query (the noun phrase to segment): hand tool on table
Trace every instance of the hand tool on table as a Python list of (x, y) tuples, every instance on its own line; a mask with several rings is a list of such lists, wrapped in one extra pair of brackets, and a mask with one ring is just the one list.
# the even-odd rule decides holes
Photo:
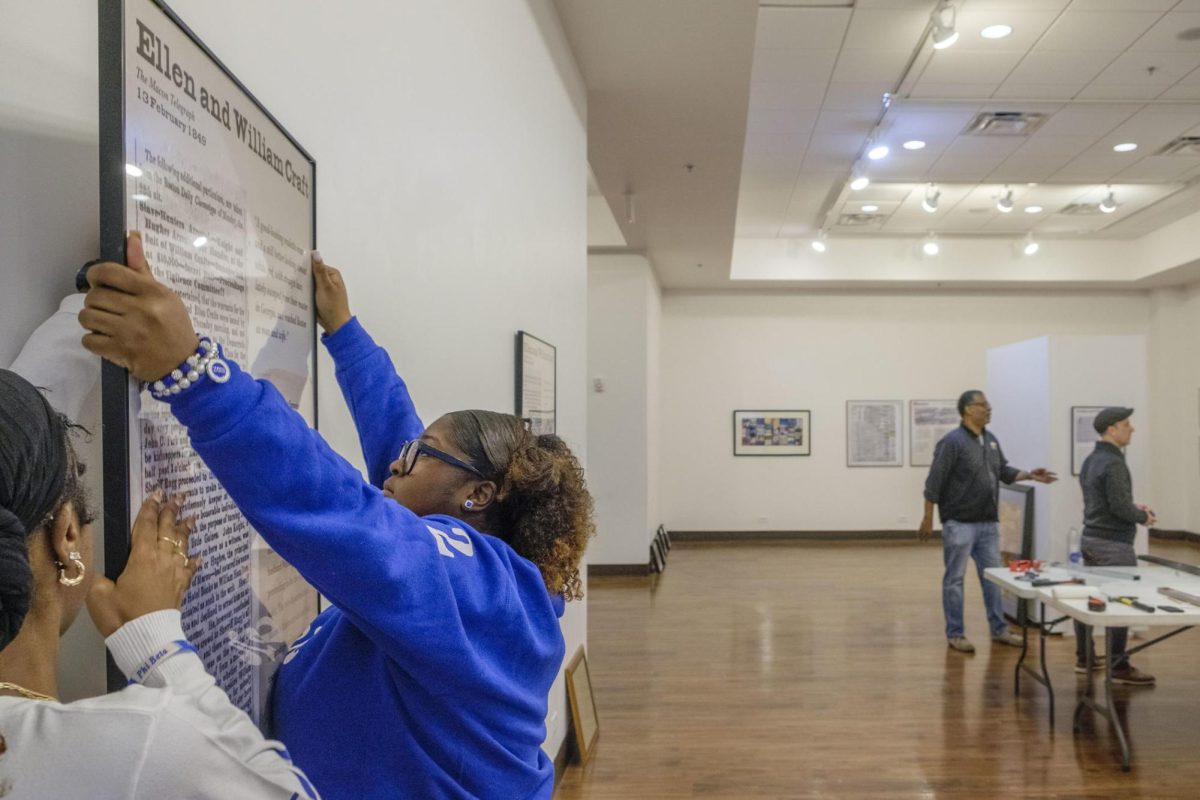
[(1126, 596), (1108, 596), (1108, 599), (1113, 602), (1118, 602), (1123, 604), (1148, 613), (1153, 613), (1157, 610), (1153, 606), (1143, 603), (1137, 601), (1136, 597)]
[(1127, 580), (1140, 580), (1141, 576), (1134, 573), (1122, 572), (1116, 570), (1090, 566), (1083, 566), (1056, 561), (1052, 562), (1050, 566), (1062, 569), (1072, 574), (1108, 577)]
[(1065, 579), (1040, 578), (1032, 581), (1030, 586), (1039, 587), (1076, 584), (1085, 584), (1086, 580), (1076, 577), (1075, 578)]

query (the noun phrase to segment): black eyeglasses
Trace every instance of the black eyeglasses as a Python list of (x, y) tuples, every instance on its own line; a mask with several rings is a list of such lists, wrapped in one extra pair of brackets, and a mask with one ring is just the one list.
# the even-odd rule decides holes
[(410, 474), (415, 466), (419, 455), (424, 454), (431, 456), (451, 465), (467, 471), (481, 480), (487, 480), (486, 476), (479, 470), (470, 464), (432, 446), (420, 440), (411, 440), (404, 443), (398, 456), (401, 466), (399, 474), (403, 476)]

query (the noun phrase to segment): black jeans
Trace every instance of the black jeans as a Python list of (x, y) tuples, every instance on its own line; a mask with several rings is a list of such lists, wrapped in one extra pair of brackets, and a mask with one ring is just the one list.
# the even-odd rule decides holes
[[(1081, 539), (1081, 549), (1084, 566), (1137, 566), (1137, 560), (1133, 545), (1085, 535)], [(1128, 628), (1108, 628), (1108, 634), (1111, 638), (1111, 651), (1114, 655), (1114, 669), (1128, 667), (1128, 661), (1125, 655)], [(1084, 627), (1081, 623), (1075, 621), (1077, 663), (1082, 664), (1086, 662), (1085, 636)]]

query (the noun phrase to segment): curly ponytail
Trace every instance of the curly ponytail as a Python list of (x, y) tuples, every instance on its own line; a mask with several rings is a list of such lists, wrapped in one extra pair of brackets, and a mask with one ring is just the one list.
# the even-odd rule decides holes
[(555, 435), (531, 435), (517, 416), (487, 411), (461, 411), (445, 415), (455, 443), (481, 471), (497, 483), (497, 497), (487, 511), (488, 532), (505, 540), (517, 553), (538, 566), (548, 591), (571, 601), (583, 597), (579, 566), (588, 542), (594, 533), (593, 505), (580, 464), (563, 440)]

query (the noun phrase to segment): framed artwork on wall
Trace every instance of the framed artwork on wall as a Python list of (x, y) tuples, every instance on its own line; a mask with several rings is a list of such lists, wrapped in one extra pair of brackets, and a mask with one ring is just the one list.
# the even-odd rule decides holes
[(585, 651), (581, 646), (567, 668), (565, 675), (573, 725), (575, 742), (581, 764), (586, 764), (592, 754), (599, 731), (599, 724)]
[(930, 466), (933, 461), (934, 450), (940, 439), (960, 425), (961, 420), (957, 410), (957, 401), (953, 399), (944, 400), (910, 400), (909, 405), (910, 410), (909, 431), (909, 466)]
[(807, 410), (734, 410), (733, 415), (733, 455), (738, 456), (807, 456), (811, 454), (811, 412)]
[(1072, 476), (1079, 476), (1083, 462), (1094, 449), (1096, 443), (1101, 438), (1094, 428), (1094, 419), (1105, 406), (1072, 406), (1071, 411), (1071, 450), (1072, 454), (1071, 471)]
[(516, 338), (516, 396), (515, 400), (516, 416), (526, 420), (531, 432), (538, 435), (556, 433), (556, 347), (524, 331), (518, 331)]
[(847, 467), (903, 467), (903, 428), (902, 417), (904, 404), (902, 400), (848, 400), (847, 406), (846, 428), (847, 432)]

